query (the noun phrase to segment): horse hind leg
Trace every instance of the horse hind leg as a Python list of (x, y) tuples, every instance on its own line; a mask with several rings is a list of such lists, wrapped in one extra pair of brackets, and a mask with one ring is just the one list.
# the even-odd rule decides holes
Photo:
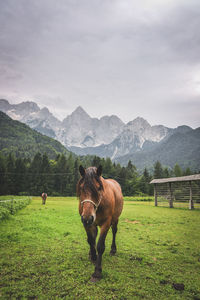
[(117, 221), (112, 223), (112, 230), (113, 236), (111, 248), (110, 255), (113, 255), (111, 256), (115, 255), (117, 250), (116, 245), (116, 237), (117, 229), (118, 219)]

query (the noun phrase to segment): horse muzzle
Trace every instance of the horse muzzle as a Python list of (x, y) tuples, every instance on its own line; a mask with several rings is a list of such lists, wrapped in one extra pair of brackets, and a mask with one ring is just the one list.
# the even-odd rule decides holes
[(81, 220), (84, 226), (88, 226), (92, 225), (94, 221), (94, 217), (92, 216), (87, 217), (83, 216), (81, 216)]

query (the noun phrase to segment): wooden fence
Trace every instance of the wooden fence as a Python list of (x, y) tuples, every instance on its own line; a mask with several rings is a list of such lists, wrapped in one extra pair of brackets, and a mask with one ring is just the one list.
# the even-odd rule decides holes
[(200, 208), (200, 174), (196, 174), (194, 175), (186, 176), (169, 178), (155, 179), (150, 182), (150, 184), (154, 184), (154, 188), (155, 206), (164, 206), (169, 205), (170, 208), (177, 207), (189, 207), (189, 209)]

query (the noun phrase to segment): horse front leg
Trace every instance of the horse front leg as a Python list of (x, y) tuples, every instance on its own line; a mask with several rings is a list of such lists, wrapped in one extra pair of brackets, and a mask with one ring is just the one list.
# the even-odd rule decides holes
[(96, 263), (95, 267), (95, 271), (92, 275), (91, 280), (93, 282), (99, 281), (102, 277), (102, 256), (105, 250), (105, 241), (108, 231), (110, 227), (111, 223), (110, 221), (106, 222), (101, 228), (101, 230), (100, 235), (97, 246), (97, 250), (98, 254)]
[(90, 246), (89, 257), (92, 262), (95, 263), (97, 259), (96, 250), (96, 238), (98, 231), (97, 226), (95, 225), (93, 225), (89, 227), (85, 227), (85, 228), (87, 235), (87, 239), (88, 243)]

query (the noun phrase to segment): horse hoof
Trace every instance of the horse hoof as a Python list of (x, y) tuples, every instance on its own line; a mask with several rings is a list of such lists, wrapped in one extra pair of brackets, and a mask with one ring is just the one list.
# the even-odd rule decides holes
[(92, 281), (90, 282), (98, 282), (102, 277), (102, 273), (98, 271), (97, 271), (93, 273), (90, 280)]
[(98, 259), (92, 259), (90, 258), (91, 263), (95, 265), (96, 264), (96, 260)]
[(100, 281), (101, 278), (97, 277), (93, 277), (93, 275), (90, 280), (91, 282), (95, 283), (99, 281)]
[(111, 249), (110, 254), (110, 256), (114, 256), (116, 253), (116, 251), (112, 251)]

